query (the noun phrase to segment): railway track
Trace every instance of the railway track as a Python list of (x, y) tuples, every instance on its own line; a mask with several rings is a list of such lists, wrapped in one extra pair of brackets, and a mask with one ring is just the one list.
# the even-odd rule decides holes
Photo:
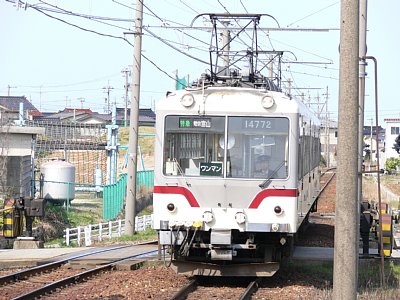
[(150, 251), (112, 260), (111, 262), (88, 270), (83, 271), (80, 269), (76, 270), (68, 268), (67, 264), (83, 258), (87, 259), (101, 253), (120, 251), (121, 249), (137, 247), (139, 245), (145, 245), (155, 242), (151, 242), (125, 246), (121, 246), (98, 250), (83, 254), (78, 255), (35, 267), (18, 271), (10, 274), (4, 275), (0, 277), (0, 291), (1, 299), (33, 299), (50, 293), (58, 289), (64, 288), (70, 285), (82, 282), (91, 277), (95, 276), (104, 272), (114, 270), (117, 264), (136, 259), (152, 254), (156, 254), (158, 251)]
[(332, 168), (334, 169), (329, 169), (325, 171), (321, 174), (321, 177), (320, 184), (322, 184), (319, 194), (317, 197), (317, 198), (321, 197), (319, 196), (324, 193), (324, 192), (331, 182), (336, 174), (336, 169)]
[[(241, 284), (232, 284), (221, 283), (217, 282), (205, 284), (200, 281), (198, 278), (192, 280), (187, 284), (177, 291), (169, 300), (199, 299), (203, 298), (212, 299), (222, 299), (226, 298), (233, 299), (230, 297), (225, 297), (228, 295), (238, 295), (236, 299), (242, 300), (246, 300), (251, 299), (252, 295), (257, 291), (261, 278), (258, 278), (249, 282), (248, 282), (247, 286), (240, 286)], [(220, 281), (221, 279), (217, 280)]]

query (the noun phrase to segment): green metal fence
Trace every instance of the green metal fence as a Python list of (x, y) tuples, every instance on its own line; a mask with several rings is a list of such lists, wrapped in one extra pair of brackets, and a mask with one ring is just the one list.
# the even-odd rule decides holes
[(154, 171), (152, 170), (150, 171), (138, 171), (137, 174), (137, 179), (136, 183), (137, 189), (138, 190), (142, 189), (140, 188), (153, 189), (154, 181)]
[[(122, 174), (116, 184), (106, 185), (103, 188), (103, 220), (111, 220), (115, 219), (122, 210), (124, 204), (124, 200), (126, 196), (127, 174)], [(136, 184), (138, 192), (141, 188), (152, 189), (154, 184), (154, 171), (138, 171), (137, 174)]]
[(114, 184), (106, 185), (103, 188), (103, 219), (107, 220), (111, 220), (117, 217), (117, 215), (121, 212), (126, 194), (127, 174), (121, 174), (118, 181)]

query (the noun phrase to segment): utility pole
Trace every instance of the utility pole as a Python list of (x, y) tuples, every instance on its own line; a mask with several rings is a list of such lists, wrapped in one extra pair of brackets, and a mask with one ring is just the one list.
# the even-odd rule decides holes
[(330, 126), (328, 107), (328, 100), (329, 96), (328, 89), (328, 85), (326, 88), (326, 93), (325, 112), (325, 153), (326, 165), (329, 169), (330, 161), (330, 146), (329, 142)]
[(8, 96), (10, 96), (10, 92), (11, 88), (18, 88), (15, 86), (11, 86), (9, 85), (7, 86), (8, 90)]
[(369, 170), (371, 170), (371, 165), (373, 162), (373, 157), (372, 153), (373, 149), (372, 143), (373, 145), (373, 118), (371, 118), (370, 121), (371, 121), (370, 130), (370, 159)]
[(230, 32), (228, 28), (229, 24), (229, 22), (223, 22), (224, 27), (222, 39), (222, 54), (223, 66), (224, 68), (222, 74), (219, 75), (228, 76), (229, 74), (229, 69), (230, 57), (229, 59), (230, 43), (231, 39), (230, 38)]
[(359, 99), (358, 95), (359, 31), (359, 0), (341, 0), (340, 33), (340, 57), (339, 80), (339, 110), (338, 133), (338, 153), (335, 224), (334, 259), (333, 286), (333, 299), (356, 299), (357, 295), (358, 273), (359, 237), (359, 203), (357, 198), (358, 160), (358, 139), (354, 138), (358, 136)]
[(77, 99), (81, 102), (81, 109), (83, 109), (83, 102), (85, 102), (85, 98), (81, 97)]
[[(359, 29), (359, 83), (359, 139), (358, 150), (359, 154), (358, 163), (358, 194), (357, 196), (360, 203), (362, 202), (362, 177), (363, 155), (363, 137), (364, 119), (365, 97), (365, 89), (366, 65), (366, 61), (365, 57), (367, 52), (366, 40), (367, 30), (367, 0), (360, 0), (359, 23), (360, 28)], [(372, 150), (372, 141), (371, 139), (370, 158), (370, 162), (371, 164)]]
[(42, 97), (42, 84), (40, 87), (40, 93), (39, 91), (40, 96), (39, 101), (39, 111), (41, 111), (41, 107)]
[(131, 74), (130, 70), (127, 68), (126, 68), (120, 72), (124, 73), (125, 79), (125, 87), (124, 85), (125, 91), (125, 101), (124, 118), (124, 127), (127, 127), (127, 119), (128, 101), (128, 91), (130, 87), (130, 85), (128, 82), (128, 78)]
[(269, 60), (267, 66), (268, 71), (269, 69), (269, 76), (268, 76), (270, 80), (273, 80), (274, 78), (274, 72), (273, 74), (274, 70), (273, 69), (274, 59), (272, 54), (269, 55)]
[(110, 91), (113, 90), (113, 87), (110, 86), (108, 81), (108, 85), (105, 87), (103, 87), (104, 92), (108, 93), (107, 94), (107, 97), (105, 103), (106, 101), (106, 113), (111, 113), (110, 102)]
[(134, 49), (132, 82), (131, 109), (130, 114), (129, 147), (128, 173), (127, 184), (127, 192), (125, 212), (125, 233), (128, 235), (133, 235), (135, 231), (136, 201), (136, 185), (137, 163), (138, 133), (138, 126), (140, 91), (141, 61), (142, 37), (143, 4), (144, 0), (137, 0), (136, 3), (135, 29), (134, 38)]

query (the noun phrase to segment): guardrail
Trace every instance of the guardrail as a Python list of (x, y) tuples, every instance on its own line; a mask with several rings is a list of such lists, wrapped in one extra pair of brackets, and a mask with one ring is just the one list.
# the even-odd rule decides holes
[[(123, 235), (125, 231), (125, 221), (120, 219), (119, 220), (106, 222), (95, 224), (91, 224), (84, 226), (79, 226), (75, 228), (68, 228), (64, 230), (65, 234), (64, 233), (65, 244), (68, 246), (72, 245), (85, 246), (90, 246), (93, 242), (97, 241), (101, 241), (105, 239), (109, 239), (115, 237), (119, 237)], [(147, 228), (152, 226), (153, 219), (153, 215), (146, 215), (142, 216), (135, 216), (135, 231), (143, 231)]]

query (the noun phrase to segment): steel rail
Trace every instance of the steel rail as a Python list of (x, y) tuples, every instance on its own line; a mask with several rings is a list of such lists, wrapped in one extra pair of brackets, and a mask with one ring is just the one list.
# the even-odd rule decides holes
[(171, 297), (170, 300), (183, 300), (187, 298), (188, 294), (194, 291), (197, 287), (197, 281), (194, 279), (184, 286)]
[(261, 280), (261, 278), (257, 278), (256, 280), (250, 282), (246, 289), (239, 299), (240, 300), (250, 300), (252, 296), (252, 294), (256, 292), (258, 290), (259, 284)]
[(69, 285), (81, 282), (85, 280), (90, 277), (97, 275), (105, 271), (112, 270), (115, 268), (116, 264), (122, 262), (130, 260), (141, 256), (146, 255), (154, 254), (158, 252), (158, 250), (154, 250), (138, 254), (128, 257), (122, 259), (118, 259), (111, 262), (103, 266), (100, 266), (90, 270), (85, 271), (75, 275), (70, 276), (46, 285), (17, 297), (13, 298), (14, 300), (19, 299), (19, 300), (26, 299), (33, 299), (44, 295), (52, 292), (57, 289), (64, 288)]
[(70, 256), (66, 258), (52, 262), (37, 266), (24, 270), (1, 276), (0, 277), (0, 285), (4, 285), (6, 283), (13, 282), (27, 278), (36, 274), (41, 273), (47, 272), (58, 268), (63, 265), (66, 264), (72, 260), (83, 257), (111, 251), (119, 250), (125, 248), (155, 243), (156, 241), (149, 241), (151, 242), (146, 242), (138, 244), (118, 246), (99, 250), (91, 251), (86, 253)]

